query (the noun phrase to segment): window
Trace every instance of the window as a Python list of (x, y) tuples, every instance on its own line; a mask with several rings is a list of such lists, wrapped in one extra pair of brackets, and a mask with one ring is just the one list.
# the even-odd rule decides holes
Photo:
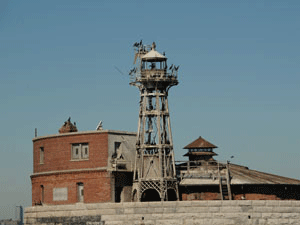
[(84, 160), (89, 158), (89, 148), (88, 143), (83, 143), (79, 144), (72, 144), (71, 157), (72, 160)]
[(41, 187), (41, 203), (45, 202), (44, 201), (44, 186), (43, 185), (39, 186)]
[(77, 196), (78, 202), (84, 202), (84, 187), (83, 183), (77, 183)]
[(114, 143), (115, 145), (115, 153), (118, 153), (120, 149), (121, 143), (122, 142), (116, 142)]
[(113, 160), (114, 158), (119, 159), (124, 159), (122, 151), (122, 147), (121, 142), (114, 142), (114, 152), (112, 156)]
[(44, 147), (40, 147), (40, 164), (44, 164)]

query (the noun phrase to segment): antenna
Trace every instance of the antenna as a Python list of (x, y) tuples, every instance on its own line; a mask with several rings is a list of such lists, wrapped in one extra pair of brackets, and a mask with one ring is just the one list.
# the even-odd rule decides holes
[(102, 126), (102, 121), (100, 121), (97, 126), (96, 129), (97, 130), (103, 130), (103, 126), (102, 128), (103, 124)]
[(124, 74), (118, 67), (114, 66), (114, 67), (121, 75), (125, 75)]

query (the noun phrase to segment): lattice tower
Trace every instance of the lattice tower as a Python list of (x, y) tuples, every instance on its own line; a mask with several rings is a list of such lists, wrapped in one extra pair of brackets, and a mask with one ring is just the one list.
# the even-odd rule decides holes
[[(134, 43), (135, 51), (135, 58), (134, 62), (135, 66), (130, 72), (131, 80), (130, 84), (139, 88), (140, 94), (140, 102), (136, 150), (133, 183), (133, 201), (147, 201), (147, 190), (156, 191), (161, 201), (174, 200), (179, 199), (174, 158), (173, 144), (171, 130), (168, 102), (168, 92), (171, 87), (178, 84), (177, 76), (179, 66), (172, 65), (168, 68), (166, 55), (157, 52), (155, 43), (152, 44), (152, 47), (143, 45), (141, 41), (140, 43)], [(150, 199), (148, 195), (149, 200), (155, 200), (154, 196)]]

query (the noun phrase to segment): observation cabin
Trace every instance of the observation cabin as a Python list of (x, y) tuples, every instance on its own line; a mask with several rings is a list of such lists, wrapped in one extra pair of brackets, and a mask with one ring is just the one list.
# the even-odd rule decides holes
[(156, 49), (156, 44), (153, 42), (151, 49), (151, 50), (144, 54), (141, 58), (140, 71), (141, 71), (140, 75), (140, 79), (137, 79), (138, 82), (143, 82), (141, 83), (152, 81), (161, 82), (171, 86), (179, 84), (178, 83), (177, 79), (178, 71), (178, 67), (177, 69), (174, 65), (174, 68), (172, 64), (168, 70), (167, 59), (167, 57), (163, 54), (159, 53)]

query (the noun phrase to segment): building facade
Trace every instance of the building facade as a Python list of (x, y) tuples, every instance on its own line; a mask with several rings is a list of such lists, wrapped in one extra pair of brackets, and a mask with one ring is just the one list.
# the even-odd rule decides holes
[(33, 174), (31, 175), (32, 187), (32, 205), (51, 204), (71, 204), (79, 202), (87, 203), (106, 202), (131, 201), (126, 192), (130, 195), (132, 183), (132, 172), (134, 157), (136, 133), (119, 131), (101, 130), (81, 132), (73, 131), (67, 129), (58, 134), (33, 138)]

